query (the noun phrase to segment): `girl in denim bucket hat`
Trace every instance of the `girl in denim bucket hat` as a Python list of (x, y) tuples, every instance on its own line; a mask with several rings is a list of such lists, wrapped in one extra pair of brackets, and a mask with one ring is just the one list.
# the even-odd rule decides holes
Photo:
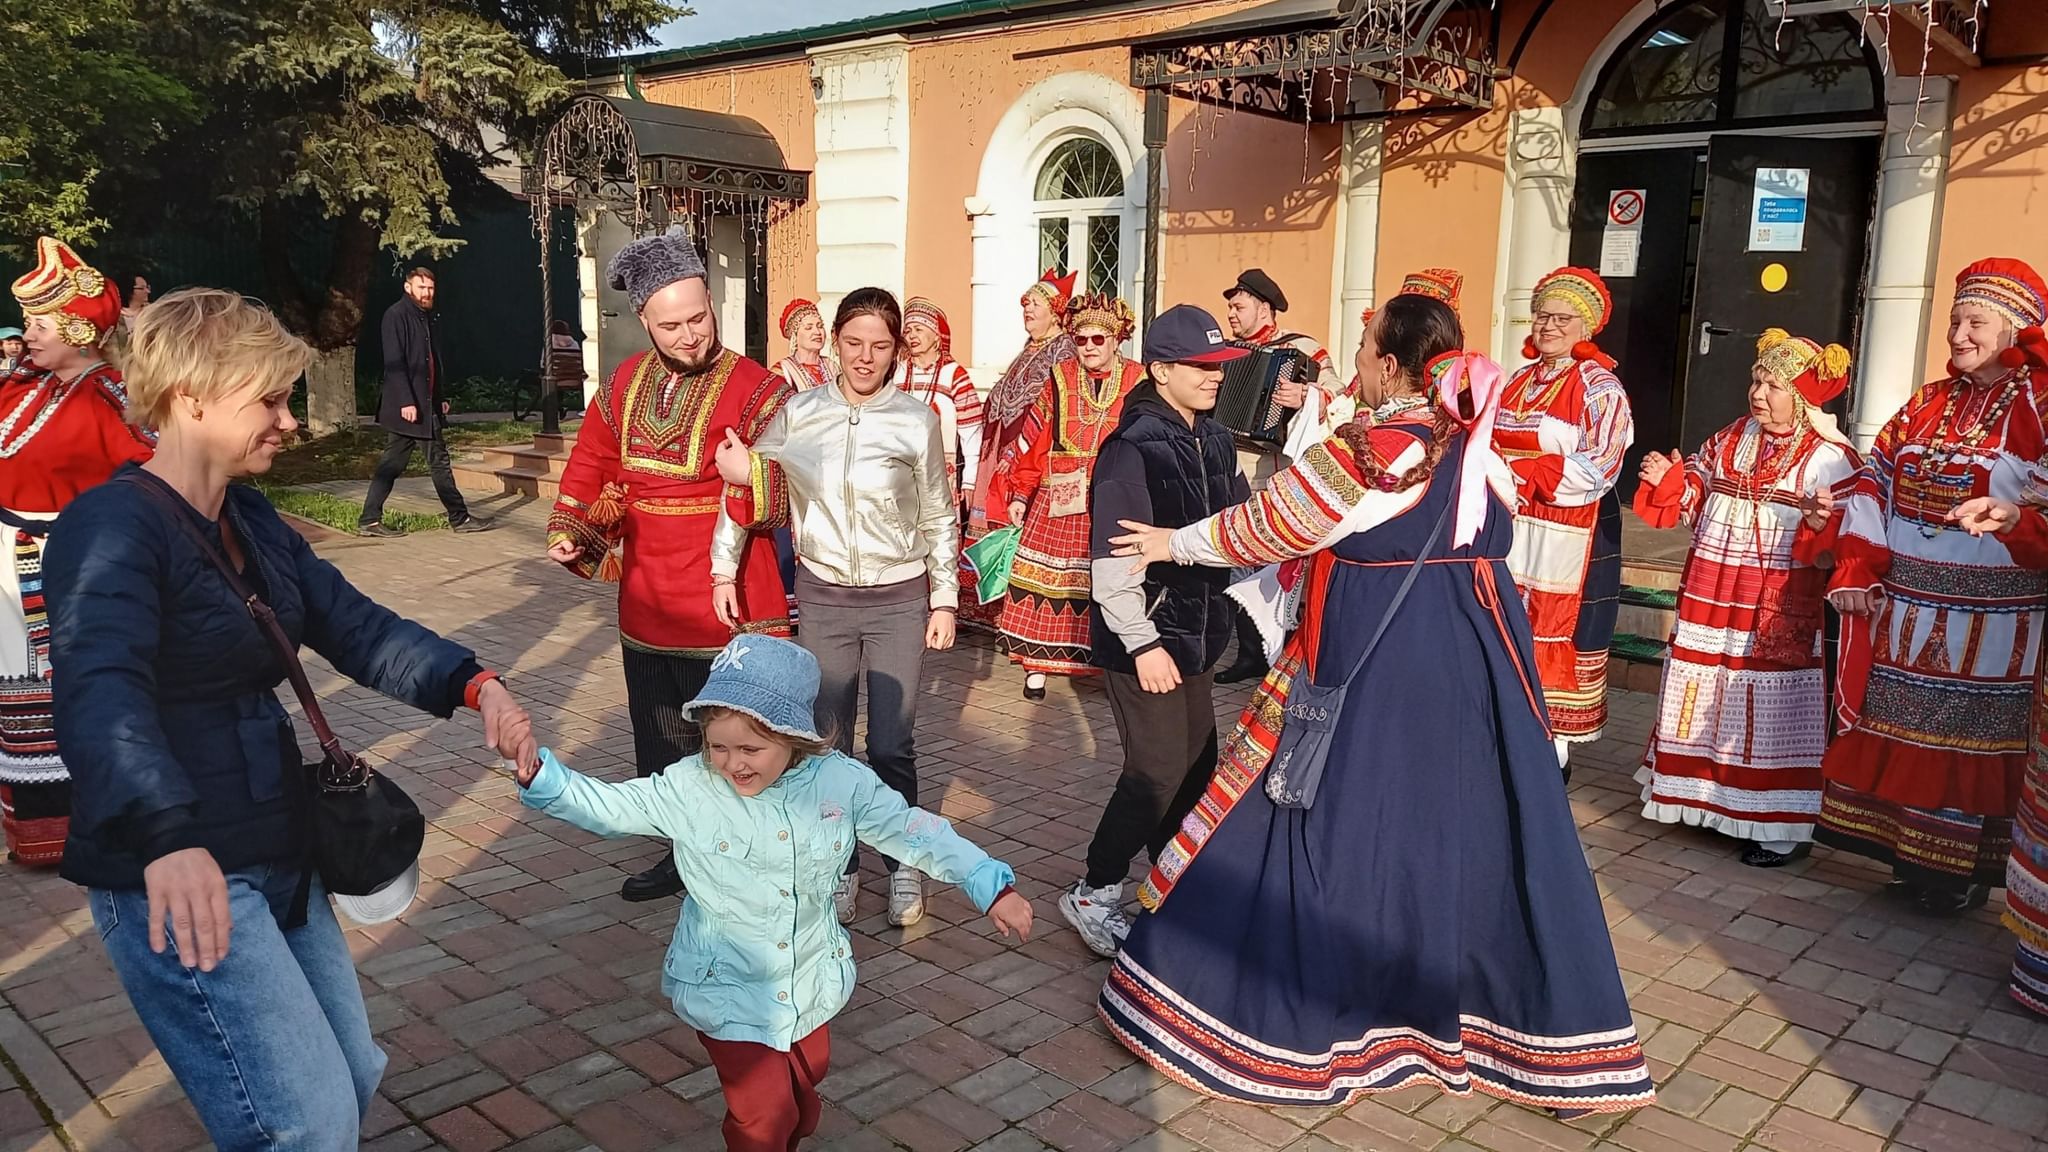
[(663, 988), (679, 1017), (697, 1031), (718, 1072), (728, 1111), (723, 1127), (727, 1148), (739, 1152), (786, 1152), (816, 1129), (821, 1108), (816, 1086), (828, 1072), (828, 1021), (844, 1007), (853, 988), (854, 964), (849, 937), (833, 913), (832, 894), (857, 841), (958, 886), (1003, 934), (1029, 938), (1031, 905), (1015, 891), (1013, 870), (956, 833), (945, 819), (909, 805), (866, 765), (830, 748), (812, 717), (821, 672), (813, 655), (790, 641), (752, 634), (735, 637), (713, 660), (707, 684), (685, 711), (704, 731), (704, 749), (655, 776), (616, 782), (595, 781), (564, 766), (549, 749), (518, 773), (524, 803), (604, 837), (659, 836), (669, 838), (688, 893), (664, 963)]

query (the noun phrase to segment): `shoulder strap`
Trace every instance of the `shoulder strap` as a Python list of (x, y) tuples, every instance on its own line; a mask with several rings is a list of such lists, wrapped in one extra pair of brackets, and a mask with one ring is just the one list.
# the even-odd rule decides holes
[(1457, 503), (1457, 494), (1454, 489), (1447, 500), (1418, 556), (1410, 566), (1380, 622), (1342, 681), (1347, 684), (1358, 675), (1402, 606), (1421, 570), (1431, 557), (1453, 509)]
[[(142, 491), (166, 512), (178, 524), (221, 573), (283, 661), (293, 689), (323, 751), (333, 765), (351, 765), (356, 759), (342, 746), (329, 725), (310, 686), (294, 646), (270, 609), (232, 566), (219, 543), (208, 539), (193, 522), (192, 508), (162, 480), (144, 470), (133, 474)], [(244, 545), (250, 563), (258, 563), (252, 545)], [(228, 515), (224, 502), (223, 523)]]

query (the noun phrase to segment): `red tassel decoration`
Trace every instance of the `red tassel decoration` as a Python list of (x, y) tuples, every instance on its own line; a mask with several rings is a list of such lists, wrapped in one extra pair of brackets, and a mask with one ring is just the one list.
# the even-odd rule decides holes
[(1577, 343), (1572, 350), (1575, 359), (1593, 361), (1612, 372), (1617, 362), (1601, 350), (1597, 344), (1589, 340)]
[(609, 584), (621, 583), (623, 573), (619, 549), (615, 547), (606, 552), (597, 572), (598, 582)]
[(1528, 360), (1535, 360), (1539, 358), (1540, 354), (1532, 336), (1526, 338), (1522, 350), (1524, 358)]
[(2007, 351), (2021, 351), (2024, 363), (2038, 368), (2048, 369), (2048, 333), (2040, 326), (2031, 326), (2020, 331), (2014, 348)]
[(2000, 351), (1997, 358), (2000, 366), (2009, 369), (2016, 369), (2026, 366), (2028, 362), (2026, 350), (2017, 344)]

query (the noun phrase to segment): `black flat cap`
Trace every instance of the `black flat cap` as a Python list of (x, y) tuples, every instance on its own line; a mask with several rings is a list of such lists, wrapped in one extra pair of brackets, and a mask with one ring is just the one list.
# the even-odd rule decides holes
[(1277, 312), (1285, 312), (1289, 308), (1286, 296), (1277, 284), (1262, 269), (1252, 268), (1244, 271), (1233, 286), (1223, 294), (1226, 299), (1239, 292), (1248, 293), (1271, 306)]

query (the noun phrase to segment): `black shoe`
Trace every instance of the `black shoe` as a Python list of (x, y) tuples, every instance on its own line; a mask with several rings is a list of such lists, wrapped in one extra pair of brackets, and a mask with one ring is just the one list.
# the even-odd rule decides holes
[(665, 858), (657, 865), (624, 881), (620, 890), (621, 899), (631, 902), (645, 902), (680, 895), (684, 890), (684, 884), (679, 875), (674, 859), (670, 856)]
[(1917, 904), (1922, 913), (1938, 917), (1947, 918), (1957, 917), (1988, 902), (1989, 886), (1981, 884), (1972, 884), (1961, 890), (1942, 888), (1924, 888), (1918, 893)]
[(493, 521), (472, 516), (468, 516), (461, 520), (451, 523), (451, 530), (456, 533), (478, 533), (491, 530), (495, 526)]
[(359, 524), (356, 531), (358, 536), (377, 538), (400, 538), (407, 534), (378, 521)]
[(1023, 697), (1030, 701), (1043, 701), (1047, 695), (1047, 688), (1042, 684), (1034, 687), (1028, 684), (1023, 688)]
[(1812, 845), (1808, 843), (1797, 844), (1791, 852), (1779, 853), (1765, 848), (1754, 842), (1749, 842), (1740, 857), (1741, 863), (1747, 866), (1759, 868), (1777, 868), (1810, 856)]
[(1270, 667), (1264, 660), (1253, 658), (1245, 654), (1241, 654), (1232, 664), (1216, 673), (1214, 683), (1221, 685), (1228, 685), (1264, 679)]

